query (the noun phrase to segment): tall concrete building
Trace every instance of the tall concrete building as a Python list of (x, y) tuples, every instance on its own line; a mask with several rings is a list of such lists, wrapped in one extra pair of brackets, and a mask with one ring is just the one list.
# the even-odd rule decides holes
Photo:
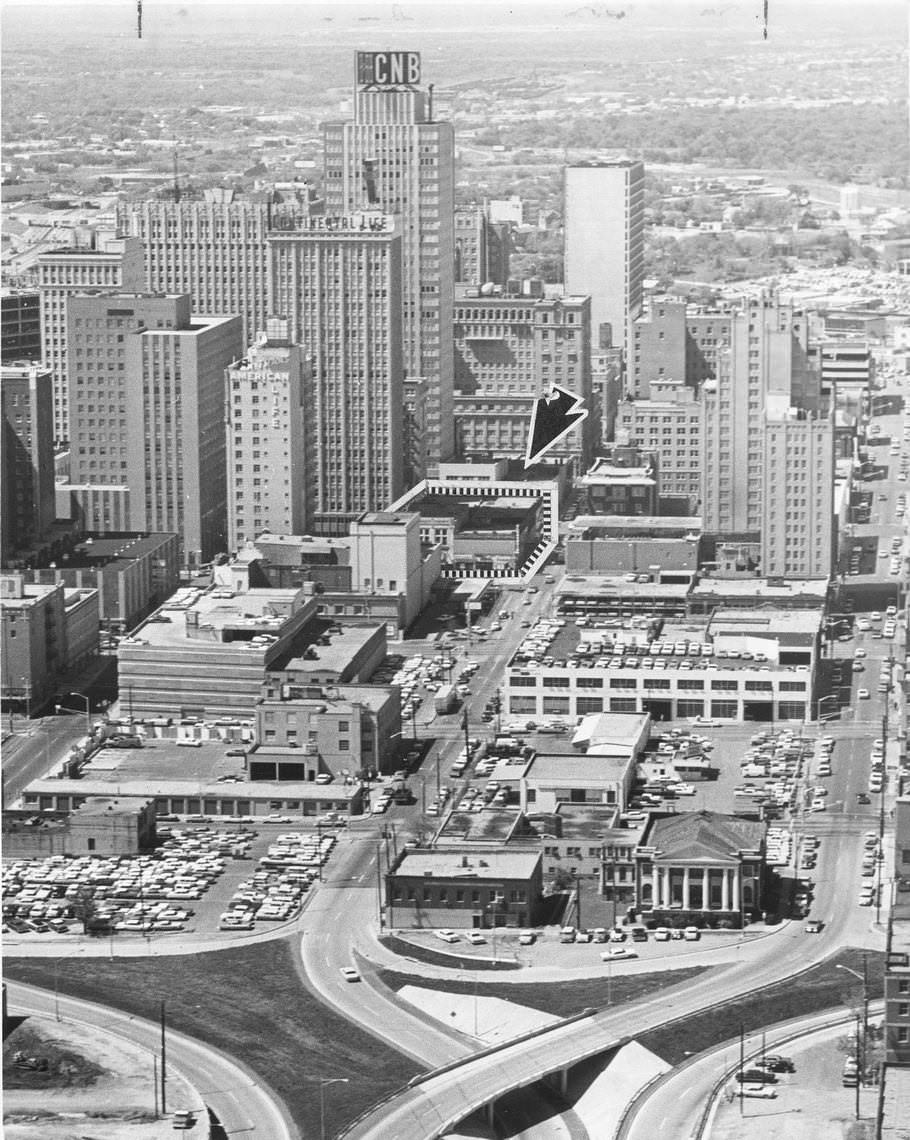
[(38, 362), (41, 358), (41, 304), (39, 291), (4, 287), (0, 291), (0, 356), (3, 364)]
[[(753, 547), (763, 573), (767, 572), (766, 561), (773, 548), (773, 565), (795, 567), (786, 576), (825, 577), (831, 570), (830, 514), (833, 491), (833, 422), (827, 400), (822, 395), (820, 370), (810, 364), (807, 314), (765, 296), (745, 301), (731, 322), (731, 346), (719, 356), (717, 377), (702, 384), (702, 430), (703, 452), (701, 510), (705, 532), (721, 542)], [(795, 499), (808, 500), (797, 509)]]
[(43, 362), (51, 371), (54, 394), (54, 439), (60, 445), (70, 439), (67, 367), (67, 305), (69, 297), (90, 290), (100, 290), (111, 293), (142, 291), (145, 286), (141, 244), (135, 238), (120, 238), (112, 231), (77, 231), (77, 245), (43, 254), (38, 257), (39, 289), (41, 300), (41, 333)]
[(453, 395), (452, 314), (454, 271), (454, 140), (452, 124), (434, 121), (432, 95), (418, 89), (421, 78), (419, 52), (357, 52), (355, 62), (354, 121), (329, 123), (324, 126), (326, 213), (340, 215), (371, 209), (401, 217), (402, 253), (403, 354), (406, 377), (423, 376), (427, 381), (426, 438), (423, 449), (423, 469), (451, 457), (454, 447), (452, 405)]
[(242, 196), (228, 188), (205, 189), (201, 198), (155, 199), (119, 204), (118, 221), (125, 231), (139, 239), (144, 254), (145, 286), (149, 292), (190, 295), (193, 311), (216, 315), (238, 315), (242, 317), (244, 342), (249, 345), (264, 330), (267, 313), (267, 235), (271, 229), (293, 228), (299, 219), (322, 213), (323, 204), (308, 183), (274, 187), (261, 193)]
[(228, 371), (227, 434), (228, 508), (228, 546), (236, 551), (245, 539), (253, 538), (263, 532), (299, 534), (307, 533), (306, 495), (308, 454), (306, 401), (309, 384), (309, 362), (300, 346), (290, 344), (286, 320), (266, 319), (265, 331), (242, 359), (233, 363)]
[(348, 524), (365, 511), (381, 510), (403, 491), (404, 449), (404, 410), (402, 345), (402, 234), (397, 219), (377, 213), (310, 218), (295, 230), (271, 234), (270, 310), (287, 320), (290, 341), (302, 346), (313, 364), (306, 413), (314, 429), (308, 433), (308, 523), (316, 534), (348, 534)]
[(768, 404), (764, 434), (761, 569), (764, 577), (809, 578), (828, 578), (834, 561), (833, 491), (834, 485), (834, 422), (827, 400), (822, 400), (816, 412), (789, 406), (789, 402), (777, 396)]
[(524, 294), (485, 293), (475, 288), (458, 287), (455, 310), (454, 337), (456, 368), (455, 424), (458, 453), (470, 459), (521, 458), (525, 455), (535, 401), (551, 383), (577, 393), (589, 410), (589, 416), (549, 453), (548, 458), (575, 460), (581, 470), (586, 469), (599, 433), (599, 418), (591, 400), (591, 349), (590, 298), (582, 297), (545, 298)]
[(640, 161), (619, 160), (587, 163), (565, 167), (565, 283), (567, 294), (591, 296), (593, 348), (606, 347), (605, 326), (609, 326), (613, 346), (623, 347), (627, 360), (631, 349), (631, 323), (641, 314), (644, 271), (644, 166)]
[(627, 399), (620, 402), (617, 419), (617, 442), (654, 453), (658, 458), (661, 496), (684, 496), (690, 500), (692, 514), (699, 499), (702, 475), (701, 404), (694, 389), (681, 382), (669, 379), (651, 382), (649, 399), (637, 400)]
[(454, 213), (454, 234), (455, 250), (454, 279), (457, 284), (480, 286), (490, 283), (505, 289), (509, 278), (511, 245), (510, 227), (506, 222), (494, 223), (490, 220), (487, 204), (474, 203), (456, 207)]
[(2, 406), (2, 471), (0, 532), (2, 565), (7, 565), (13, 554), (41, 538), (55, 521), (55, 480), (53, 446), (53, 389), (51, 371), (37, 367), (3, 366), (0, 370), (0, 402)]
[(83, 520), (89, 529), (173, 532), (179, 535), (185, 565), (196, 565), (227, 549), (227, 506), (224, 427), (227, 367), (242, 355), (241, 318), (191, 316), (189, 297), (124, 294), (72, 297), (68, 325), (70, 387), (73, 431), (71, 478), (87, 504), (110, 514)]

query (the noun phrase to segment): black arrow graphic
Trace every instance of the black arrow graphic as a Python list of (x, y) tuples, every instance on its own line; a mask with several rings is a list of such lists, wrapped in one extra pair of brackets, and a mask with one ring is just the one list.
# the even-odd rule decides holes
[(541, 461), (544, 454), (572, 430), (576, 425), (587, 417), (589, 410), (583, 407), (581, 399), (574, 393), (553, 385), (551, 394), (540, 397), (535, 401), (524, 464), (525, 469)]

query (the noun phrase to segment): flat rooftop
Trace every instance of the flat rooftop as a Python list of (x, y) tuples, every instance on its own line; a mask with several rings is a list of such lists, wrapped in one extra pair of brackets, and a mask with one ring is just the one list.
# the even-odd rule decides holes
[(260, 781), (240, 783), (214, 782), (208, 783), (186, 780), (160, 779), (156, 776), (133, 781), (93, 779), (42, 779), (32, 782), (25, 790), (25, 794), (32, 794), (110, 797), (113, 791), (121, 801), (127, 798), (147, 799), (157, 797), (226, 797), (232, 799), (240, 798), (258, 801), (277, 799), (292, 799), (316, 801), (336, 800), (350, 800), (359, 793), (358, 786), (336, 782), (322, 785), (311, 782), (282, 781), (278, 783)]
[[(805, 647), (818, 630), (821, 611), (774, 611), (782, 619), (769, 624), (744, 610), (731, 610), (731, 619), (715, 626), (713, 620), (707, 631), (698, 627), (689, 630), (689, 623), (672, 623), (649, 645), (647, 623), (638, 625), (581, 618), (582, 628), (572, 619), (560, 618), (557, 625), (531, 627), (509, 662), (509, 667), (518, 671), (535, 672), (561, 668), (605, 670), (648, 663), (644, 668), (660, 670), (705, 670), (709, 667), (718, 671), (756, 670), (759, 666), (785, 672), (794, 671), (794, 666), (781, 666), (744, 655), (733, 639), (751, 636), (773, 639), (780, 637), (782, 643)], [(674, 652), (678, 643), (687, 643), (686, 654)], [(722, 639), (722, 645), (714, 645), (713, 637)], [(705, 645), (712, 651), (708, 655), (702, 651)], [(587, 652), (580, 652), (584, 645), (591, 647)], [(548, 657), (554, 659), (552, 664), (544, 661)], [(794, 615), (794, 622), (783, 620)]]
[[(219, 643), (219, 638), (188, 637), (187, 614), (195, 615), (199, 628), (208, 627), (217, 633), (230, 629), (253, 634), (268, 634), (278, 637), (286, 623), (306, 597), (300, 589), (253, 589), (248, 592), (234, 595), (231, 591), (216, 586), (206, 590), (180, 589), (137, 631), (136, 636), (154, 646), (171, 647), (198, 646), (201, 651)], [(238, 638), (238, 647), (244, 643)]]
[(297, 673), (322, 673), (326, 671), (341, 674), (350, 664), (352, 660), (374, 636), (379, 625), (376, 623), (368, 626), (345, 626), (333, 633), (323, 635), (330, 638), (330, 645), (323, 645), (315, 641), (308, 646), (306, 657), (289, 657), (284, 663), (272, 663), (272, 669), (279, 668)]
[(624, 535), (640, 535), (644, 532), (653, 532), (663, 534), (667, 532), (700, 533), (703, 519), (699, 516), (623, 516), (584, 515), (580, 514), (568, 525), (569, 533), (582, 531), (593, 528), (619, 538)]
[(438, 849), (432, 850), (413, 849), (405, 851), (395, 874), (438, 879), (460, 880), (473, 878), (490, 880), (513, 879), (526, 879), (531, 878), (542, 856), (536, 852), (478, 852), (465, 853)]
[(631, 745), (627, 756), (568, 753), (544, 755), (538, 754), (533, 758), (526, 777), (530, 783), (564, 783), (610, 781), (622, 781), (629, 769), (632, 759)]
[[(603, 805), (574, 805), (563, 802), (558, 804), (555, 812), (544, 814), (548, 817), (557, 817), (560, 821), (558, 833), (555, 825), (552, 830), (543, 830), (545, 834), (558, 834), (561, 839), (578, 839), (592, 841), (602, 841), (605, 835), (614, 828), (618, 813), (618, 807)], [(541, 835), (541, 823), (534, 823), (535, 829)]]
[(714, 611), (709, 626), (709, 636), (714, 637), (729, 633), (760, 634), (769, 635), (801, 633), (814, 634), (818, 632), (824, 616), (820, 610), (782, 609), (744, 610), (740, 608)]
[(703, 578), (692, 586), (691, 591), (693, 600), (703, 597), (756, 598), (770, 601), (795, 598), (815, 600), (820, 607), (827, 597), (828, 583), (827, 579), (799, 581), (780, 581), (761, 578), (751, 579), (733, 579)]
[(590, 575), (571, 574), (562, 579), (556, 590), (557, 596), (567, 596), (590, 599), (619, 599), (653, 598), (657, 600), (676, 599), (685, 601), (691, 588), (690, 583), (662, 583), (651, 581), (643, 583), (628, 580), (622, 576)]

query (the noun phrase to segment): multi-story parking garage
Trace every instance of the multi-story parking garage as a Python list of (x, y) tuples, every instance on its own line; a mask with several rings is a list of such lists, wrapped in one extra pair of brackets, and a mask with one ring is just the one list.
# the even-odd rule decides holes
[(664, 625), (659, 637), (654, 637), (654, 625), (634, 618), (626, 622), (557, 619), (539, 622), (513, 656), (506, 680), (508, 715), (534, 719), (575, 718), (593, 713), (649, 713), (654, 720), (701, 717), (721, 721), (805, 721), (810, 715), (821, 616), (818, 611), (766, 611), (759, 612), (725, 611), (714, 614), (707, 623), (688, 622), (677, 626)]

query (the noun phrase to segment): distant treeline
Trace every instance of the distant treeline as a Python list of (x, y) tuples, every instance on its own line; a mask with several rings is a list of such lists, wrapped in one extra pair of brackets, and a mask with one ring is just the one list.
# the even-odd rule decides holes
[(700, 162), (729, 167), (800, 169), (834, 181), (846, 181), (860, 168), (876, 179), (905, 180), (910, 162), (905, 101), (880, 106), (851, 104), (816, 108), (687, 108), (676, 111), (654, 111), (632, 114), (609, 114), (602, 117), (567, 118), (559, 123), (530, 121), (487, 131), (477, 142), (500, 143), (511, 149), (567, 147), (621, 149), (651, 162)]

